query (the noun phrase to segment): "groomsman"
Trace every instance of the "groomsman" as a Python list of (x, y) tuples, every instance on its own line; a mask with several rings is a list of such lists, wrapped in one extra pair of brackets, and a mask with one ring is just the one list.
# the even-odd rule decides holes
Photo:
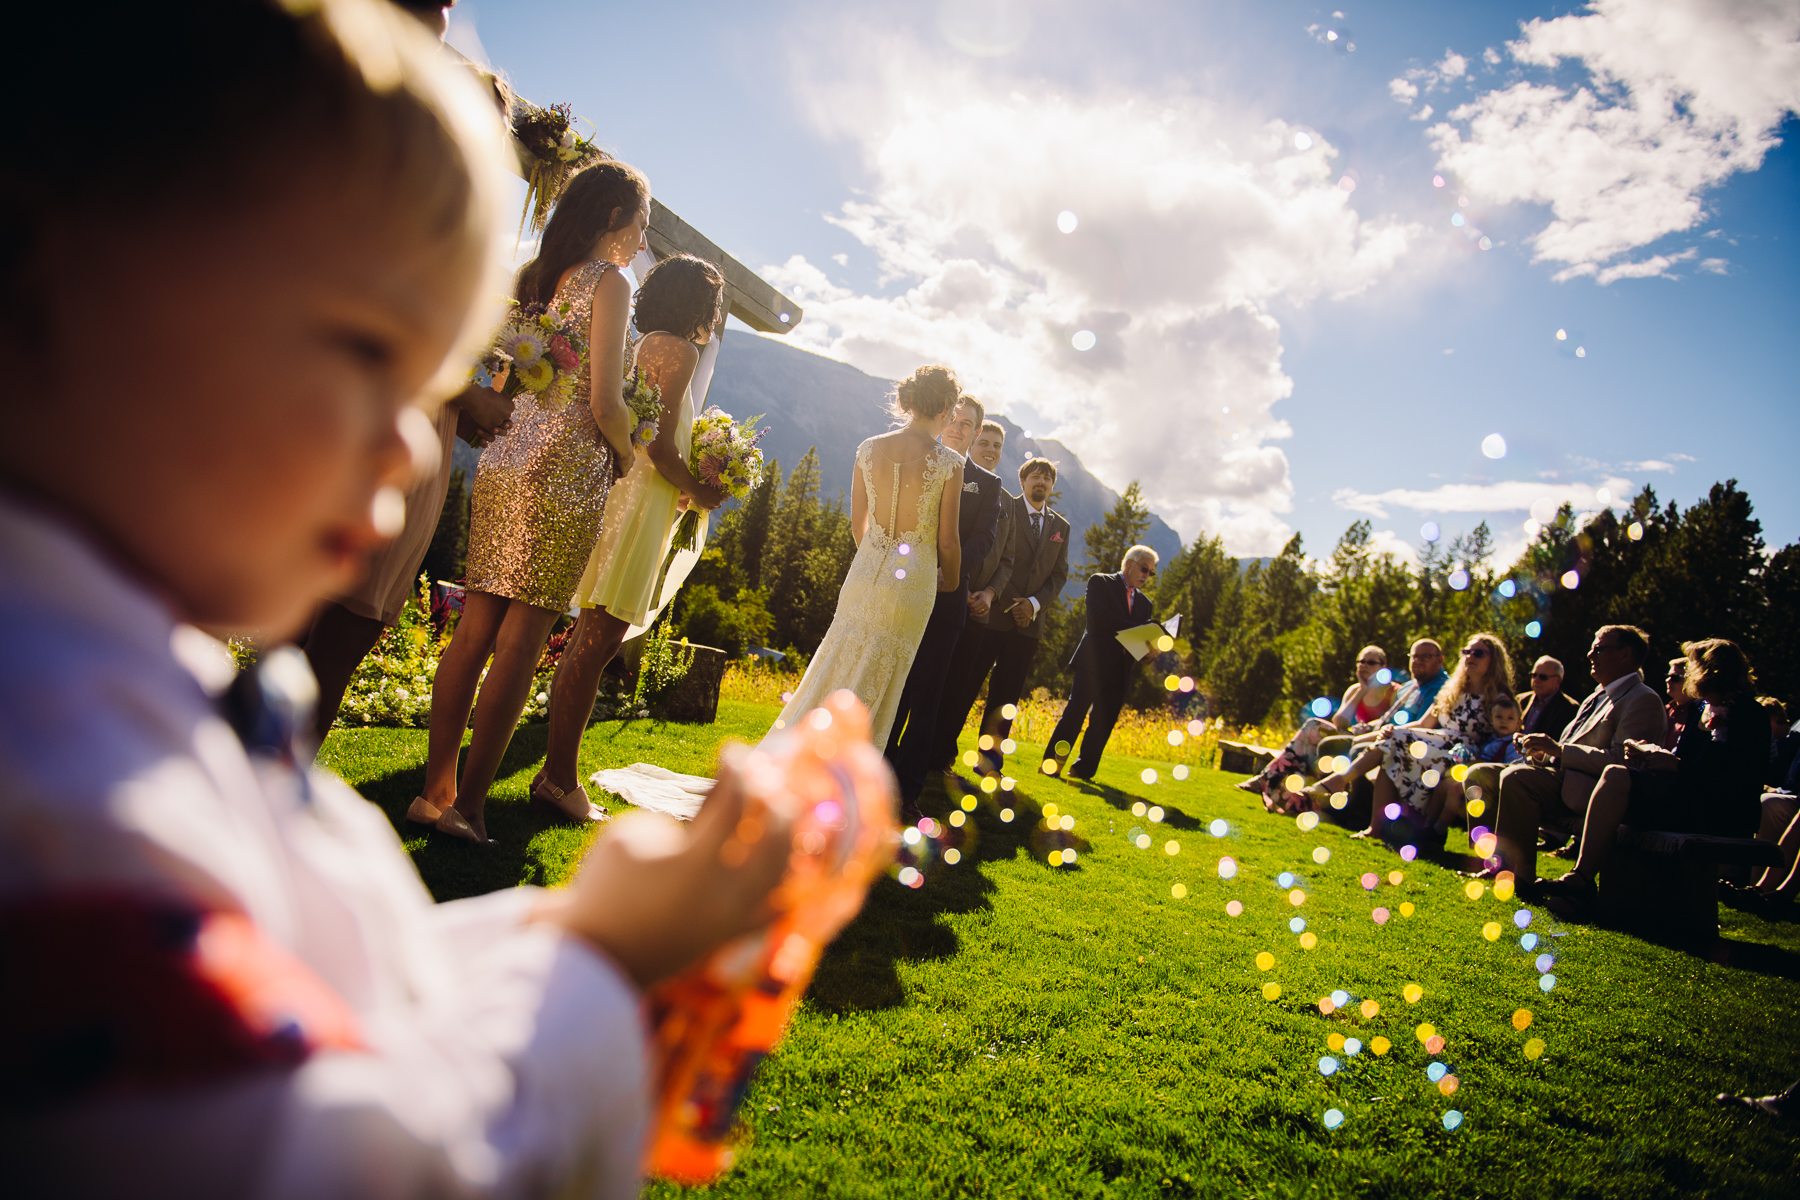
[[(1003, 575), (998, 568), (970, 596), (970, 620), (959, 639), (944, 692), (931, 764), (945, 771), (953, 769), (957, 740), (989, 671), (988, 696), (980, 727), (992, 747), (983, 752), (985, 770), (1000, 771), (1005, 763), (1001, 745), (1010, 734), (1014, 718), (1005, 714), (1008, 708), (1017, 705), (1043, 635), (1049, 609), (1067, 583), (1070, 523), (1047, 506), (1056, 481), (1056, 466), (1047, 459), (1034, 456), (1019, 467), (1020, 495), (1007, 495), (1002, 523), (1012, 540), (1011, 563)], [(996, 426), (993, 452), (996, 462), (1005, 435)]]
[[(1086, 630), (1070, 661), (1076, 672), (1069, 702), (1046, 747), (1043, 771), (1054, 775), (1060, 766), (1065, 779), (1092, 779), (1123, 705), (1135, 659), (1113, 635), (1153, 620), (1152, 605), (1141, 589), (1155, 576), (1159, 556), (1152, 548), (1138, 544), (1126, 552), (1119, 573), (1091, 575), (1086, 590)], [(1077, 757), (1071, 762), (1071, 751), (1085, 719), (1088, 726)]]
[(967, 617), (970, 571), (987, 560), (996, 542), (1003, 490), (997, 475), (967, 458), (978, 429), (985, 421), (985, 408), (973, 396), (963, 395), (940, 439), (945, 446), (965, 456), (959, 526), (964, 571), (956, 589), (937, 592), (932, 612), (902, 691), (885, 754), (899, 781), (903, 821), (914, 824), (923, 816), (917, 805), (930, 765), (931, 740), (936, 727), (940, 696), (953, 651)]

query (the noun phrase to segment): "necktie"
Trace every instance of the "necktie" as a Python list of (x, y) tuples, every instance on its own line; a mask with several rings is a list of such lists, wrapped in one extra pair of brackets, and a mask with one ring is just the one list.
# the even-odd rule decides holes
[(1127, 589), (1127, 594), (1128, 614), (1135, 606), (1136, 590), (1128, 584)]
[(1042, 514), (1034, 511), (1030, 516), (1032, 530), (1032, 534), (1034, 542), (1041, 539), (1041, 530)]

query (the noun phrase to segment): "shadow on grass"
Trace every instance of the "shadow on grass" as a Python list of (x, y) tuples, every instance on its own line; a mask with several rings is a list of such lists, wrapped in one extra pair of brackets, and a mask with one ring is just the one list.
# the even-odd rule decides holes
[[(361, 782), (357, 791), (381, 809), (401, 837), (430, 893), (438, 902), (469, 897), (520, 885), (545, 883), (543, 865), (533, 850), (533, 842), (548, 828), (567, 825), (531, 803), (527, 797), (490, 794), (484, 811), (488, 833), (498, 844), (482, 848), (406, 820), (404, 815), (413, 798), (422, 793), (426, 770), (421, 763)], [(536, 764), (545, 754), (548, 727), (540, 723), (520, 727), (511, 739), (495, 778), (502, 781)], [(467, 749), (466, 745), (459, 756), (459, 774)]]
[[(1151, 799), (1089, 780), (1085, 780), (1074, 786), (1083, 794), (1098, 797), (1117, 810), (1128, 815), (1133, 804), (1140, 801), (1147, 804), (1154, 803)], [(1182, 810), (1163, 803), (1164, 816), (1161, 823), (1175, 829), (1189, 831), (1201, 828), (1201, 821), (1187, 814)]]
[[(915, 890), (887, 876), (877, 881), (857, 919), (828, 947), (808, 993), (812, 1002), (829, 1012), (878, 1010), (902, 1005), (906, 1001), (897, 966), (898, 962), (947, 959), (959, 950), (957, 935), (937, 918), (944, 914), (962, 914), (990, 909), (994, 884), (975, 866), (1025, 855), (1052, 869), (1044, 859), (1050, 849), (1074, 848), (1079, 855), (1089, 844), (1070, 833), (1042, 829), (1041, 806), (1023, 793), (1013, 792), (1004, 800), (1017, 814), (1010, 823), (1000, 820), (1001, 796), (968, 791), (979, 801), (963, 827), (950, 829), (943, 845), (957, 847), (964, 860), (952, 868), (939, 862), (926, 865), (926, 883)], [(961, 787), (955, 797), (935, 778), (920, 798), (921, 811), (946, 825), (951, 810), (960, 810)], [(1078, 862), (1055, 870), (1078, 871)]]

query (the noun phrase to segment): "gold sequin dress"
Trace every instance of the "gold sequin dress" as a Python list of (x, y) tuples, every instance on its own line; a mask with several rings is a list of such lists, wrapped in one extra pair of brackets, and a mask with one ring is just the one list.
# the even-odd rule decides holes
[[(492, 441), (481, 455), (472, 492), (466, 587), (556, 611), (566, 611), (601, 530), (603, 513), (615, 475), (616, 456), (599, 431), (590, 408), (591, 366), (584, 354), (569, 403), (559, 408), (544, 408), (532, 395), (520, 394), (508, 432)], [(552, 299), (552, 311), (566, 299), (572, 306), (567, 321), (589, 328), (594, 288), (613, 264), (597, 259), (578, 267)]]

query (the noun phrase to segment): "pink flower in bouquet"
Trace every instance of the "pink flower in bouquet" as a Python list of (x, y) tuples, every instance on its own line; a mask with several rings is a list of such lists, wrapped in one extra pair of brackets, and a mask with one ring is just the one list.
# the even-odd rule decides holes
[(724, 456), (718, 455), (707, 455), (700, 460), (700, 473), (702, 480), (711, 486), (720, 486), (721, 476), (727, 464)]
[(560, 370), (572, 370), (578, 365), (579, 357), (563, 336), (559, 334), (552, 337), (548, 345), (548, 353)]

